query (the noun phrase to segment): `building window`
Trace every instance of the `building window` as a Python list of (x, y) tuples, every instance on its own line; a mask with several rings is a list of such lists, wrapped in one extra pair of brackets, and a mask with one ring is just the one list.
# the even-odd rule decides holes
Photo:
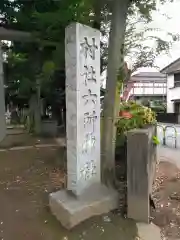
[(180, 87), (180, 73), (175, 73), (174, 76), (174, 87)]

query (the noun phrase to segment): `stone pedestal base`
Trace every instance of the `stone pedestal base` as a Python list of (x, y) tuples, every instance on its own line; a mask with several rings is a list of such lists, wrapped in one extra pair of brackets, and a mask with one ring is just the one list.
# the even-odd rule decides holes
[(63, 190), (50, 194), (49, 199), (50, 208), (52, 212), (65, 228), (70, 229), (77, 225), (83, 221), (91, 217), (96, 215), (100, 215), (108, 212), (118, 207), (118, 194), (115, 190), (106, 188), (106, 187), (101, 185), (99, 186), (97, 185), (87, 189), (82, 196), (77, 198), (66, 190)]
[(138, 235), (140, 239), (147, 240), (152, 240), (152, 236), (153, 236), (153, 240), (160, 240), (162, 239), (161, 235), (161, 231), (159, 227), (151, 223), (152, 224), (138, 223), (136, 224), (138, 231)]

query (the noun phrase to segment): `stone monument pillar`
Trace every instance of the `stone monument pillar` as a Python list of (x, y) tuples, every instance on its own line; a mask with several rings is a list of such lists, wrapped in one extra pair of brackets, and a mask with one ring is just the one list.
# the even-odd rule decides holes
[(100, 32), (83, 25), (77, 24), (73, 24), (67, 28), (66, 35), (66, 91), (67, 125), (67, 144), (68, 174), (68, 190), (72, 190), (75, 195), (80, 195), (82, 191), (93, 183), (100, 183)]
[(0, 143), (3, 140), (6, 135), (6, 129), (5, 112), (5, 104), (4, 87), (4, 82), (3, 65), (3, 58), (1, 46), (1, 41), (0, 44)]
[(67, 152), (67, 173), (68, 177), (67, 184), (67, 190), (50, 194), (50, 205), (52, 212), (65, 227), (70, 229), (82, 221), (92, 216), (104, 213), (116, 208), (118, 203), (118, 197), (116, 192), (112, 189), (107, 188), (101, 184), (100, 163), (100, 32), (87, 26), (78, 23), (74, 23), (66, 28), (65, 50), (66, 66), (66, 120)]

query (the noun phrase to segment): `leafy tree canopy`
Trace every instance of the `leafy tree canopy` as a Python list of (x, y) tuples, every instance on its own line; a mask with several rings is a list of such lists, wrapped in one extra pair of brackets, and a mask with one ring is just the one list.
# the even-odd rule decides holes
[[(93, 26), (96, 21), (96, 27), (100, 27), (104, 41), (102, 41), (102, 70), (106, 67), (108, 59), (107, 53), (108, 45), (108, 36), (111, 19), (112, 9), (112, 0), (63, 0), (59, 1), (49, 0), (33, 0), (29, 1), (13, 0), (0, 0), (0, 6), (1, 26), (8, 28), (31, 32), (36, 37), (40, 40), (35, 43), (26, 43), (14, 42), (8, 52), (8, 74), (7, 82), (16, 84), (14, 86), (18, 87), (18, 94), (28, 96), (36, 90), (37, 80), (41, 84), (42, 92), (47, 93), (49, 88), (48, 87), (51, 82), (54, 71), (64, 70), (64, 31), (66, 26), (72, 21), (76, 21)], [(147, 27), (141, 31), (137, 31), (136, 27), (139, 22), (146, 24), (151, 21), (152, 11), (157, 9), (157, 0), (131, 0), (130, 2), (126, 33), (126, 37), (123, 51), (124, 55), (134, 59), (133, 66), (134, 69), (144, 66), (152, 66), (156, 55), (163, 51), (168, 51), (171, 41), (167, 42), (157, 36), (152, 36), (145, 34), (151, 30)], [(151, 37), (156, 41), (156, 48), (149, 47), (146, 40)], [(171, 35), (172, 39), (176, 39), (174, 35)], [(161, 0), (162, 3), (168, 2), (165, 0)], [(138, 14), (138, 19), (133, 16)]]

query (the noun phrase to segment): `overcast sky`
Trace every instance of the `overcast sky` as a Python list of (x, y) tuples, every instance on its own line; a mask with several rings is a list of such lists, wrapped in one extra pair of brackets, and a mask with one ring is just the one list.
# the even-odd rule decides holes
[[(160, 13), (158, 12), (154, 12), (153, 15), (153, 20), (152, 27), (159, 28), (167, 32), (177, 33), (180, 34), (180, 0), (174, 0), (174, 2), (172, 3), (167, 3), (163, 5), (158, 4), (159, 10), (160, 8)], [(160, 68), (162, 68), (166, 66), (172, 62), (173, 61), (180, 57), (180, 42), (176, 42), (178, 43), (173, 44), (172, 49), (171, 49), (169, 54), (167, 55), (162, 55), (157, 58), (156, 63)], [(163, 14), (166, 14), (169, 18), (164, 17)]]
[[(180, 0), (174, 0), (174, 2), (172, 3), (167, 3), (163, 5), (158, 4), (159, 12), (153, 12), (153, 21), (150, 25), (150, 27), (155, 28), (159, 28), (165, 32), (160, 32), (162, 38), (167, 40), (167, 36), (166, 33), (169, 32), (180, 35)], [(162, 55), (157, 58), (155, 64), (161, 69), (163, 68), (178, 58), (180, 58), (180, 41), (175, 43), (174, 43), (168, 55)], [(142, 68), (133, 74), (143, 71), (157, 71), (157, 69), (149, 68)], [(104, 72), (102, 76), (102, 80), (103, 86), (103, 88), (105, 83), (104, 79), (106, 78), (106, 72)], [(131, 63), (127, 60), (129, 63), (131, 67)], [(164, 14), (168, 16), (168, 18), (167, 18)], [(159, 0), (157, 0), (158, 3)]]

